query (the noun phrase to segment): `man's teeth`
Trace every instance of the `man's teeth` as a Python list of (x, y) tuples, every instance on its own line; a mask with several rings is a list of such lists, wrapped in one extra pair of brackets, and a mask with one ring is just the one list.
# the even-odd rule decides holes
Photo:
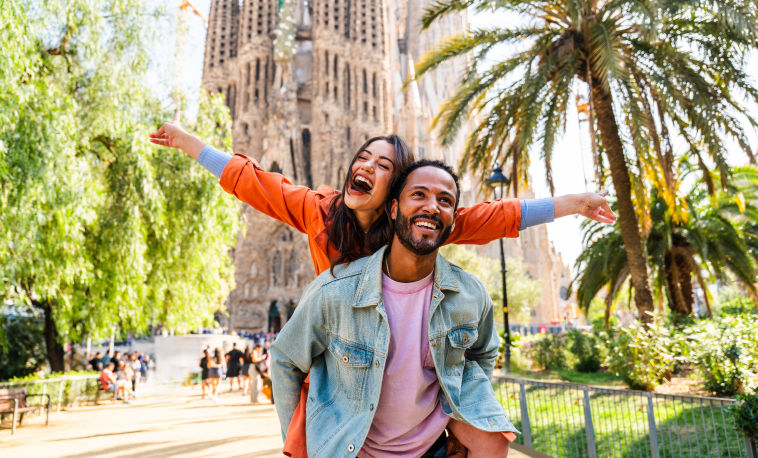
[(417, 226), (430, 228), (431, 229), (436, 229), (436, 225), (435, 224), (421, 221), (415, 223)]
[(374, 187), (373, 186), (371, 182), (365, 178), (360, 176), (359, 176), (354, 180), (357, 182), (361, 182), (365, 183), (366, 187), (370, 190)]

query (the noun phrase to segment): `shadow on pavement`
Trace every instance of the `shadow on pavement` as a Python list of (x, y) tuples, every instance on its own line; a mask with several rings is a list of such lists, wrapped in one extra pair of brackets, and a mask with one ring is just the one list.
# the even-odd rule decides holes
[[(183, 456), (192, 453), (235, 442), (249, 440), (252, 436), (240, 436), (208, 441), (186, 443), (166, 446), (161, 448), (136, 452), (134, 450), (162, 443), (156, 442), (137, 443), (117, 446), (99, 450), (64, 456), (60, 458), (89, 458), (95, 456), (111, 455), (116, 458), (133, 458), (136, 454), (141, 458), (162, 458), (176, 456)], [(263, 456), (256, 453), (241, 455), (246, 457), (257, 456)], [(124, 453), (117, 455), (112, 454), (125, 451), (125, 449), (129, 449)], [(266, 453), (271, 452), (268, 449)]]

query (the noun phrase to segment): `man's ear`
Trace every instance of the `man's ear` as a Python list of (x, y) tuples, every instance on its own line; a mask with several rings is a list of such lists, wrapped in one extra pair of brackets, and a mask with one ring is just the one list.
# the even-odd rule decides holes
[(393, 199), (392, 201), (391, 210), (391, 214), (390, 216), (393, 221), (396, 219), (398, 210), (398, 206), (399, 204), (397, 199)]

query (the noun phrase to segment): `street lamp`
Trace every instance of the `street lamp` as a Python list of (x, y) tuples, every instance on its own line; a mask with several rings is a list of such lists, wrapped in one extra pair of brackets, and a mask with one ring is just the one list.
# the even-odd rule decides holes
[[(505, 339), (504, 352), (504, 371), (509, 371), (511, 357), (510, 348), (511, 344), (508, 314), (507, 285), (506, 282), (506, 270), (504, 252), (504, 243), (502, 237), (500, 240), (501, 269), (503, 292), (504, 335)], [(496, 164), (490, 177), (484, 182), (494, 189), (500, 188), (500, 199), (504, 198), (503, 186), (509, 186), (511, 180), (502, 173), (502, 168)]]

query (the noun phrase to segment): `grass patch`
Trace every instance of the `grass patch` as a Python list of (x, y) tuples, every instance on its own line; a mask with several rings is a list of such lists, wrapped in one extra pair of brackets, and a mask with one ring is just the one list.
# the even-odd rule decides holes
[(626, 385), (622, 379), (614, 374), (609, 372), (584, 373), (571, 370), (558, 371), (558, 375), (562, 380), (573, 383), (621, 388), (625, 388)]

